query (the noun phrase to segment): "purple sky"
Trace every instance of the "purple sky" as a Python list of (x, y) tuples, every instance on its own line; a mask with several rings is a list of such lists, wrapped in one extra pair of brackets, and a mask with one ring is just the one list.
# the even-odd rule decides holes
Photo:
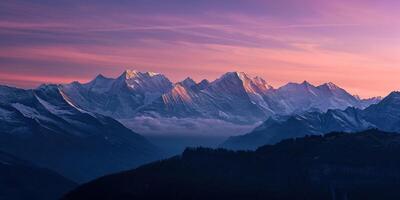
[(311, 0), (206, 0), (200, 1), (177, 0), (89, 1), (37, 1), (1, 0), (0, 5), (0, 83), (22, 87), (34, 87), (41, 83), (65, 83), (73, 80), (88, 81), (99, 73), (113, 77), (118, 76), (125, 68), (164, 73), (175, 82), (191, 75), (196, 81), (205, 78), (212, 80), (227, 71), (243, 71), (253, 75), (260, 75), (275, 87), (288, 82), (299, 82), (307, 80), (315, 84), (332, 81), (354, 93), (366, 97), (378, 95), (385, 95), (390, 91), (399, 89), (400, 83), (400, 11), (400, 1), (390, 0), (349, 0), (345, 1)]

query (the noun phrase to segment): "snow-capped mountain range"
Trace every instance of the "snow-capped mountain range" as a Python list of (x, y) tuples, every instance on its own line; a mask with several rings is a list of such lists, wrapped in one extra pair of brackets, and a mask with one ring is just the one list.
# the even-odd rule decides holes
[(308, 112), (286, 116), (281, 116), (271, 117), (259, 126), (249, 133), (244, 135), (229, 138), (222, 146), (227, 148), (236, 149), (253, 149), (266, 144), (272, 144), (288, 138), (302, 137), (306, 135), (319, 135), (335, 131), (355, 132), (368, 129), (375, 128), (386, 131), (393, 132), (400, 132), (400, 92), (393, 92), (378, 103), (370, 106), (362, 110), (357, 108), (351, 107), (344, 110), (334, 109), (329, 109), (326, 113), (316, 112)]
[(74, 105), (84, 110), (92, 112), (99, 113), (119, 119), (122, 118), (130, 118), (136, 115), (138, 108), (150, 103), (173, 88), (173, 83), (169, 81), (166, 77), (160, 74), (149, 72), (144, 73), (132, 70), (127, 70), (115, 79), (109, 78), (99, 75), (93, 80), (87, 83), (83, 84), (76, 82), (70, 83), (72, 84), (59, 85), (60, 90), (67, 96)]
[[(260, 77), (252, 77), (242, 72), (229, 72), (214, 81), (204, 80), (198, 83), (189, 78), (175, 84), (162, 74), (128, 70), (116, 78), (109, 78), (99, 75), (88, 83), (75, 82), (61, 85), (45, 84), (35, 89), (22, 89), (5, 86), (0, 86), (0, 150), (11, 154), (40, 166), (53, 170), (77, 182), (86, 181), (98, 176), (134, 167), (149, 161), (162, 158), (163, 153), (146, 139), (132, 130), (139, 125), (135, 120), (139, 118), (147, 128), (164, 133), (168, 131), (173, 134), (182, 129), (186, 135), (191, 130), (204, 134), (207, 132), (204, 127), (210, 128), (207, 134), (217, 135), (218, 130), (230, 136), (245, 133), (237, 131), (247, 127), (246, 132), (255, 126), (256, 122), (267, 121), (248, 135), (230, 139), (241, 144), (248, 139), (250, 146), (271, 142), (308, 133), (316, 134), (336, 130), (360, 130), (370, 127), (377, 127), (387, 130), (400, 131), (399, 109), (400, 105), (397, 93), (393, 93), (377, 104), (381, 98), (363, 100), (350, 94), (332, 83), (314, 86), (307, 82), (299, 83), (291, 83), (275, 89)], [(178, 124), (163, 129), (164, 122)]]
[(190, 118), (197, 118), (218, 119), (238, 123), (252, 123), (264, 120), (271, 116), (278, 115), (289, 115), (312, 110), (323, 112), (329, 109), (344, 109), (348, 107), (364, 108), (372, 104), (379, 102), (380, 98), (374, 98), (366, 100), (354, 96), (332, 83), (328, 83), (318, 86), (314, 86), (307, 82), (299, 83), (291, 83), (276, 89), (271, 86), (263, 79), (259, 77), (252, 77), (242, 72), (228, 72), (212, 82), (205, 80), (197, 83), (190, 78), (173, 84), (165, 75), (151, 72), (141, 72), (133, 70), (128, 70), (116, 78), (109, 78), (99, 75), (93, 80), (83, 84), (76, 82), (57, 86), (73, 106), (86, 111), (103, 114), (118, 119), (128, 119), (140, 116)]
[[(78, 183), (86, 182), (94, 178), (108, 174), (133, 168), (154, 160), (162, 159), (165, 155), (168, 146), (155, 146), (144, 137), (131, 130), (149, 130), (162, 133), (162, 140), (170, 136), (175, 146), (183, 140), (172, 138), (180, 130), (191, 140), (190, 134), (198, 134), (199, 138), (212, 136), (212, 140), (219, 140), (214, 145), (225, 140), (221, 147), (233, 149), (253, 149), (266, 144), (272, 144), (288, 138), (294, 138), (309, 135), (319, 135), (334, 131), (354, 132), (375, 128), (387, 131), (400, 132), (400, 92), (393, 92), (385, 98), (360, 99), (332, 83), (315, 86), (305, 81), (301, 83), (290, 83), (278, 88), (273, 87), (260, 77), (252, 77), (242, 72), (228, 72), (213, 81), (204, 80), (197, 82), (190, 78), (174, 83), (161, 74), (128, 70), (116, 78), (109, 78), (99, 75), (88, 83), (73, 82), (69, 84), (45, 84), (35, 89), (22, 89), (0, 85), (0, 167), (7, 170), (19, 167), (1, 153), (9, 154), (34, 165), (33, 172), (40, 168), (46, 168)], [(24, 165), (18, 173), (32, 169)], [(151, 138), (149, 132), (139, 131)], [(30, 183), (27, 178), (20, 184)], [(222, 132), (223, 136), (214, 137)], [(7, 174), (11, 179), (14, 174)], [(232, 136), (226, 141), (227, 135)], [(170, 152), (175, 154), (178, 149)]]

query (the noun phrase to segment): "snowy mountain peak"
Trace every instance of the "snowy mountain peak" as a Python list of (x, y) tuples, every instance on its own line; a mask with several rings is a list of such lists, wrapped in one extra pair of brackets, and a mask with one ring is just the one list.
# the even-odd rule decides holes
[(241, 80), (244, 84), (249, 83), (251, 83), (257, 85), (268, 85), (268, 87), (270, 87), (265, 80), (258, 76), (254, 77), (254, 78), (243, 72), (228, 72), (223, 75), (218, 79), (237, 79)]
[(172, 84), (164, 75), (152, 72), (140, 72), (136, 70), (127, 70), (117, 79), (124, 82), (125, 82), (128, 87), (134, 90), (140, 90), (143, 92), (165, 92), (172, 88)]
[(252, 79), (252, 80), (255, 85), (260, 88), (264, 90), (269, 90), (274, 88), (265, 81), (265, 80), (258, 76), (257, 76)]
[(127, 79), (135, 78), (140, 74), (142, 73), (136, 70), (126, 70), (126, 72), (125, 70), (121, 76), (121, 77), (125, 77), (123, 78)]
[(341, 88), (335, 84), (331, 82), (327, 82), (329, 83), (325, 83), (317, 87), (324, 88), (326, 88), (330, 90), (332, 90), (343, 89)]
[(189, 77), (186, 78), (186, 79), (181, 82), (183, 86), (189, 88), (193, 86), (197, 85), (195, 81)]
[(202, 90), (206, 88), (210, 85), (210, 82), (206, 79), (204, 79), (197, 84), (199, 90)]
[(141, 77), (146, 76), (146, 73), (143, 73), (136, 70), (128, 70), (124, 71), (120, 77), (124, 79), (130, 80), (128, 79), (133, 79)]
[(250, 79), (248, 75), (246, 73), (242, 72), (238, 72), (234, 71), (236, 72), (228, 72), (221, 76), (219, 79), (239, 79), (243, 81), (243, 80)]
[(108, 78), (101, 74), (99, 74), (95, 77), (95, 81), (97, 79), (101, 80), (104, 79), (108, 79)]
[(312, 84), (305, 80), (300, 84), (307, 87), (311, 86), (314, 87)]
[(103, 83), (104, 83), (104, 82), (112, 80), (112, 78), (108, 78), (102, 75), (103, 74), (98, 74), (93, 80), (88, 83), (96, 84)]
[(159, 73), (151, 72), (141, 72), (137, 70), (126, 70), (121, 74), (120, 78), (127, 79), (127, 80), (132, 79), (143, 78), (147, 77), (148, 78), (154, 77), (160, 75)]
[(209, 80), (205, 79), (203, 79), (203, 80), (198, 83), (201, 84), (209, 84), (211, 82)]
[(226, 87), (228, 86), (233, 88), (231, 89), (235, 89), (231, 86), (235, 85), (237, 86), (242, 84), (242, 81), (239, 76), (237, 72), (228, 72), (224, 74), (219, 78), (215, 80), (210, 85), (214, 87), (219, 85), (221, 86)]
[(237, 75), (242, 81), (250, 79), (250, 76), (243, 72), (235, 72)]
[(159, 73), (151, 72), (147, 72), (145, 73), (151, 77), (155, 76), (160, 75)]
[(224, 74), (218, 79), (233, 78), (238, 77), (238, 73), (236, 72), (228, 72)]
[(315, 87), (313, 85), (306, 81), (301, 82), (303, 83), (297, 83), (291, 82), (279, 88), (278, 90), (287, 91), (294, 91), (307, 90), (311, 88), (314, 89)]
[(379, 104), (400, 104), (400, 92), (398, 91), (394, 91), (392, 92), (388, 95), (388, 96), (383, 99), (382, 100)]
[(251, 94), (257, 94), (258, 96), (264, 93), (268, 90), (272, 89), (272, 86), (268, 85), (266, 81), (260, 77), (256, 77), (254, 78), (250, 76), (243, 72), (228, 72), (212, 83), (212, 85), (214, 84), (218, 84), (218, 82), (222, 82), (229, 83), (229, 85), (234, 85), (237, 87), (232, 89), (238, 90), (237, 86), (238, 87), (241, 87), (246, 93)]
[(195, 83), (195, 81), (190, 77), (188, 77), (181, 82), (191, 82)]

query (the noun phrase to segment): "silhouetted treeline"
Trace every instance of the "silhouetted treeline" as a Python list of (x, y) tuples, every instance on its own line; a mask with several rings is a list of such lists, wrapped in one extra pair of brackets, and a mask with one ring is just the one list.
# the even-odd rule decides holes
[(400, 199), (400, 138), (398, 134), (381, 132), (377, 130), (370, 130), (359, 133), (350, 134), (344, 133), (332, 133), (321, 136), (307, 136), (303, 138), (285, 140), (275, 145), (269, 145), (261, 147), (255, 151), (230, 151), (222, 149), (192, 148), (186, 150), (182, 155), (143, 166), (137, 169), (101, 178), (88, 184), (83, 185), (65, 197), (65, 200), (74, 199), (247, 199), (390, 199)]

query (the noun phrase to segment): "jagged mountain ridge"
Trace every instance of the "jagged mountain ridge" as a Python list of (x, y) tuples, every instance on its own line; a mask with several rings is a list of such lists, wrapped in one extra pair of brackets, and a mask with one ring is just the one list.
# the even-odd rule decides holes
[(136, 109), (151, 102), (171, 89), (173, 85), (165, 76), (160, 74), (149, 72), (144, 73), (133, 70), (127, 70), (115, 79), (106, 77), (99, 75), (93, 80), (87, 83), (83, 84), (76, 82), (69, 84), (59, 85), (61, 89), (75, 105), (87, 111), (99, 113), (116, 118), (132, 118), (136, 113)]
[(251, 117), (255, 119), (264, 117), (264, 113), (257, 106), (258, 104), (252, 103), (252, 98), (248, 92), (251, 91), (256, 94), (255, 90), (261, 90), (243, 73), (227, 73), (220, 78), (210, 83), (204, 89), (200, 89), (199, 86), (188, 86), (183, 82), (176, 83), (172, 90), (153, 102), (153, 103), (140, 109), (138, 113), (149, 114), (155, 113), (160, 114), (163, 116), (194, 117), (216, 118), (234, 121), (244, 117)]
[(115, 79), (100, 75), (88, 83), (82, 84), (76, 82), (58, 86), (75, 106), (88, 111), (99, 113), (119, 119), (127, 119), (139, 116), (164, 117), (193, 118), (213, 118), (242, 123), (252, 123), (263, 120), (274, 115), (289, 115), (311, 110), (317, 110), (323, 112), (329, 109), (344, 109), (348, 107), (364, 108), (379, 101), (378, 99), (363, 100), (350, 94), (343, 89), (331, 83), (324, 84), (319, 86), (314, 86), (307, 82), (299, 84), (291, 83), (276, 89), (269, 85), (266, 81), (259, 77), (252, 77), (242, 72), (228, 72), (212, 82), (205, 80), (197, 83), (189, 77), (182, 81), (174, 84), (164, 75), (150, 72), (140, 72), (133, 70), (127, 70), (122, 75)]
[(301, 137), (305, 135), (318, 135), (334, 131), (341, 131), (354, 132), (371, 128), (378, 128), (381, 130), (397, 132), (400, 131), (400, 92), (393, 92), (378, 103), (370, 106), (365, 109), (349, 108), (342, 110), (337, 109), (328, 111), (324, 113), (316, 112), (310, 112), (282, 117), (271, 117), (258, 127), (249, 133), (244, 135), (231, 137), (221, 146), (233, 149), (253, 149), (265, 144), (272, 144), (278, 142), (283, 139), (297, 137)]

